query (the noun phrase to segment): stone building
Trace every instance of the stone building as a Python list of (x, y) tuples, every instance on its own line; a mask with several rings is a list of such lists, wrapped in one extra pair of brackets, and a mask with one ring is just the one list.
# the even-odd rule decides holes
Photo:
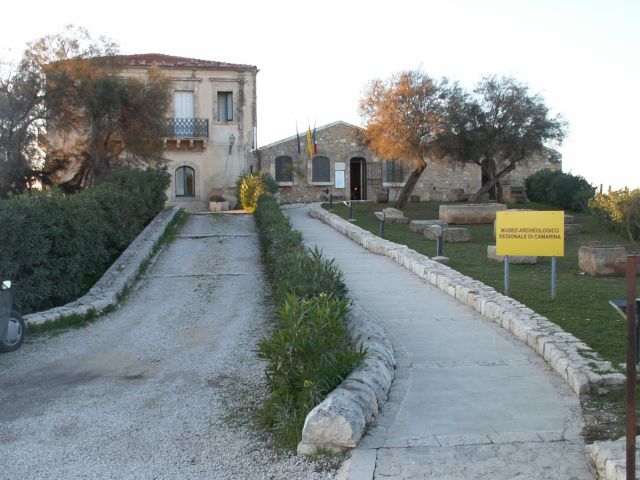
[(364, 146), (359, 139), (361, 128), (341, 121), (315, 128), (317, 152), (312, 158), (307, 148), (305, 131), (299, 136), (299, 143), (296, 135), (260, 148), (257, 153), (257, 169), (270, 173), (279, 185), (279, 193), (283, 202), (290, 203), (318, 201), (325, 198), (327, 193), (332, 193), (337, 198), (360, 200), (375, 199), (376, 194), (404, 179), (402, 175), (398, 176), (398, 171), (389, 170), (389, 175), (382, 171), (383, 162)]
[[(173, 92), (172, 106), (167, 115), (164, 157), (168, 160), (168, 167), (171, 174), (171, 184), (167, 192), (170, 204), (179, 205), (189, 211), (207, 210), (209, 197), (212, 193), (225, 196), (235, 204), (235, 184), (239, 176), (250, 169), (256, 144), (257, 113), (256, 96), (256, 85), (257, 67), (253, 66), (157, 54), (139, 54), (115, 57), (121, 64), (120, 75), (137, 78), (145, 78), (154, 64), (159, 73), (171, 81)], [(55, 132), (51, 132), (49, 150), (59, 148)], [(71, 178), (75, 172), (71, 168), (63, 174)]]
[[(316, 128), (317, 153), (311, 157), (306, 145), (306, 135), (292, 136), (262, 147), (255, 154), (256, 169), (270, 173), (279, 185), (279, 195), (284, 203), (308, 202), (324, 200), (328, 192), (336, 198), (359, 200), (375, 200), (379, 193), (388, 193), (390, 201), (396, 198), (414, 166), (400, 161), (385, 161), (375, 156), (360, 140), (361, 128), (341, 121)], [(427, 159), (427, 166), (412, 193), (422, 200), (463, 200), (480, 189), (487, 174), (487, 166), (436, 159)], [(510, 191), (522, 190), (526, 177), (544, 168), (561, 170), (560, 153), (547, 149), (543, 153), (535, 154), (520, 162), (501, 182), (506, 198), (510, 198)], [(503, 165), (497, 164), (497, 170), (502, 169)], [(496, 192), (490, 192), (490, 198)]]

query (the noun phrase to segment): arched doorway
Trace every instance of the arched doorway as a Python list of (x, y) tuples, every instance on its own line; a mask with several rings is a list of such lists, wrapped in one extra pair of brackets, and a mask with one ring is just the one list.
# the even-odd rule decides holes
[(349, 173), (350, 177), (350, 200), (367, 200), (367, 186), (366, 181), (367, 177), (366, 160), (362, 157), (354, 157), (350, 159)]

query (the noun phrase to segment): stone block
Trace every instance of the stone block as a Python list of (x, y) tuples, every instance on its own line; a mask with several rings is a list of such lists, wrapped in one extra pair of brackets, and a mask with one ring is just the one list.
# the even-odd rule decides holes
[(350, 448), (355, 448), (364, 431), (365, 423), (365, 416), (354, 394), (344, 389), (336, 389), (329, 395), (307, 415), (302, 432), (302, 442), (306, 444), (328, 444)]
[(385, 222), (388, 223), (409, 223), (409, 218), (405, 217), (403, 211), (393, 208), (386, 208), (382, 210), (384, 214)]
[(461, 227), (443, 227), (439, 225), (433, 225), (432, 227), (426, 228), (423, 232), (426, 239), (435, 241), (441, 230), (443, 238), (446, 243), (463, 243), (471, 241), (471, 234), (468, 229)]
[[(538, 258), (537, 256), (509, 256), (509, 264), (537, 264)], [(488, 245), (487, 248), (487, 259), (495, 261), (502, 263), (504, 261), (504, 257), (496, 254), (496, 245)]]
[(444, 227), (444, 223), (440, 220), (411, 220), (409, 225), (410, 231), (417, 233), (422, 233), (426, 229), (434, 225), (443, 225)]
[(526, 203), (527, 199), (524, 186), (511, 186), (504, 188), (504, 199), (506, 203), (512, 204), (521, 203)]
[(440, 205), (439, 210), (439, 219), (449, 224), (490, 224), (494, 222), (498, 211), (503, 211), (507, 209), (506, 205), (497, 203), (490, 203), (488, 204), (462, 204)]
[(221, 200), (223, 201), (209, 201), (209, 210), (212, 212), (219, 212), (229, 210), (229, 202), (225, 200)]
[(579, 266), (580, 270), (592, 276), (626, 276), (626, 262), (627, 254), (625, 248), (619, 245), (605, 246), (601, 245), (599, 246), (581, 246), (579, 249)]

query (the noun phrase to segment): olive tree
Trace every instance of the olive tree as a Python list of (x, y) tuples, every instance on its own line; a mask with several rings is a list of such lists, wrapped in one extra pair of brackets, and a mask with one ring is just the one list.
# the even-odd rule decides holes
[(367, 145), (382, 159), (409, 161), (414, 167), (398, 197), (397, 208), (403, 208), (427, 164), (427, 158), (448, 162), (469, 162), (485, 168), (489, 174), (479, 191), (472, 196), (473, 200), (498, 185), (501, 179), (515, 168), (516, 164), (535, 152), (544, 152), (548, 143), (560, 143), (564, 137), (566, 125), (560, 116), (552, 117), (542, 98), (529, 92), (528, 87), (510, 78), (487, 77), (481, 80), (472, 92), (468, 92), (446, 78), (435, 80), (420, 70), (400, 72), (387, 80), (373, 80), (365, 91), (360, 102), (360, 112), (366, 128), (363, 137)]

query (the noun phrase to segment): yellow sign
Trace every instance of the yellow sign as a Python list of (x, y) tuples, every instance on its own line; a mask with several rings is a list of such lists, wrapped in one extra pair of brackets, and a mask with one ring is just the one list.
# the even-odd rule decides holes
[(564, 211), (510, 211), (497, 211), (496, 224), (496, 254), (500, 256), (553, 256), (557, 257), (564, 256)]

